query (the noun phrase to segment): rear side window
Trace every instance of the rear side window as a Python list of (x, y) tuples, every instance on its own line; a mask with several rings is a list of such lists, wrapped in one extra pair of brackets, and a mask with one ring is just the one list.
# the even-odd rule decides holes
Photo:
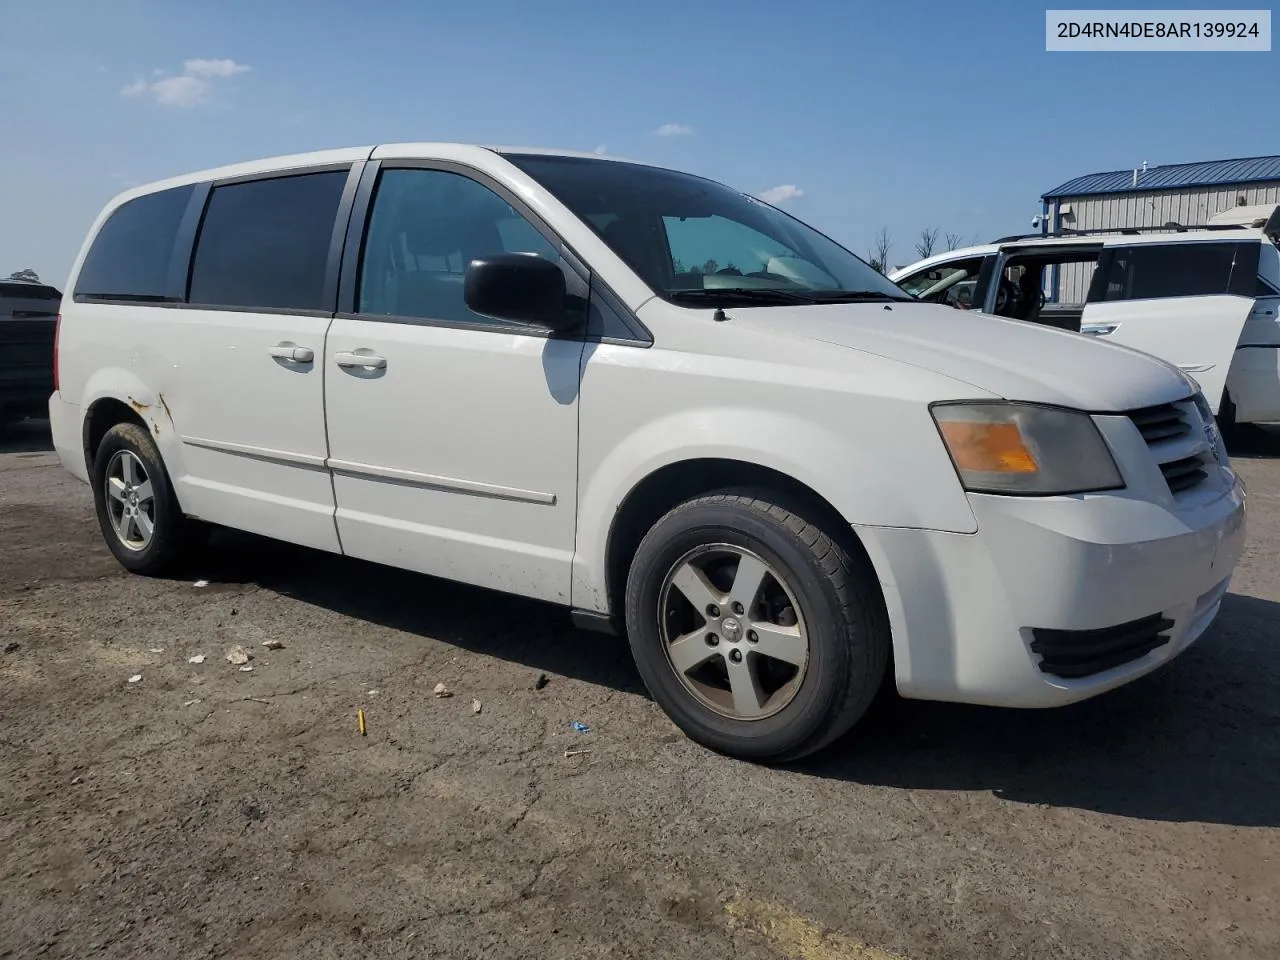
[(337, 212), (349, 171), (341, 170), (257, 180), (213, 188), (199, 233), (191, 271), (188, 302), (197, 305), (251, 309), (329, 310), (333, 306), (326, 302), (324, 286), (328, 256)]
[(1280, 251), (1274, 243), (1260, 244), (1258, 246), (1259, 259), (1258, 264), (1258, 293), (1254, 296), (1270, 296), (1280, 294)]
[(74, 290), (75, 298), (118, 300), (164, 300), (181, 298), (181, 291), (169, 287), (170, 266), (175, 240), (183, 216), (195, 187), (188, 185), (141, 196), (125, 203), (110, 215), (97, 234), (81, 267)]
[(1114, 249), (1105, 283), (1098, 292), (1103, 300), (1110, 301), (1221, 295), (1228, 293), (1238, 245), (1232, 243), (1147, 244)]

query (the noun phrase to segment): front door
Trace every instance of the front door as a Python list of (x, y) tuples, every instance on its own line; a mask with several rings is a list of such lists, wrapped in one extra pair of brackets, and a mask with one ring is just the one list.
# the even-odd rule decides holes
[[(1196, 380), (1216, 414), (1242, 330), (1254, 306), (1254, 298), (1229, 292), (1234, 289), (1233, 275), (1240, 244), (1228, 242), (1142, 243), (1108, 249), (1099, 265), (1082, 318), (1081, 331), (1149, 353), (1179, 367)], [(1248, 267), (1251, 294), (1256, 283), (1256, 266)]]
[(345, 554), (521, 595), (568, 603), (575, 533), (578, 399), (584, 340), (478, 316), (464, 304), (465, 267), (472, 259), (500, 252), (530, 252), (562, 263), (555, 243), (494, 188), (458, 171), (382, 162), (374, 185), (350, 313), (340, 313), (330, 329), (325, 360), (325, 402), (339, 535)]

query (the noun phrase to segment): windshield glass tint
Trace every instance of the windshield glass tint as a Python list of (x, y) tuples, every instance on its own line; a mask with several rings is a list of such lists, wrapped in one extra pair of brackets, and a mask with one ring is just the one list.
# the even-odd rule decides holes
[(903, 291), (849, 251), (789, 215), (716, 182), (673, 171), (624, 162), (560, 156), (515, 155), (507, 158), (544, 186), (597, 233), (657, 294), (673, 300), (690, 291), (776, 290), (801, 296), (863, 291), (901, 299)]

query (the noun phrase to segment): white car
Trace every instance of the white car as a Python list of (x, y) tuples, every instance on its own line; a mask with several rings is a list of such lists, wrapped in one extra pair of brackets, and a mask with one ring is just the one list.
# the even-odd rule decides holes
[(92, 486), (103, 536), (124, 567), (148, 575), (172, 569), (209, 523), (563, 605), (580, 625), (626, 630), (639, 672), (657, 701), (695, 741), (742, 758), (776, 762), (819, 750), (858, 720), (888, 676), (904, 696), (1022, 707), (1064, 705), (1124, 684), (1172, 659), (1200, 636), (1216, 614), (1244, 542), (1244, 496), (1193, 381), (1170, 365), (1135, 351), (1050, 329), (918, 303), (836, 243), (777, 209), (706, 178), (590, 155), (411, 143), (286, 157), (184, 176), (124, 193), (102, 211), (74, 265), (62, 308), (51, 415), (56, 448), (65, 468)]
[(893, 271), (889, 277), (918, 299), (1086, 333), (1139, 349), (1171, 362), (1194, 377), (1225, 430), (1239, 423), (1280, 421), (1280, 209), (1275, 204), (1226, 210), (1201, 227), (1169, 227), (1147, 230), (1083, 231), (1006, 238), (996, 243), (947, 251)]

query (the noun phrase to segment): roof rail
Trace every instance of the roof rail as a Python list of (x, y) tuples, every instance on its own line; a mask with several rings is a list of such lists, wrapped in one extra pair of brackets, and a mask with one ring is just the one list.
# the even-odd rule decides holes
[[(1191, 231), (1213, 231), (1246, 229), (1252, 226), (1262, 226), (1255, 220), (1250, 223), (1230, 222), (1221, 221), (1204, 224), (1181, 224), (1172, 222), (1159, 226), (1144, 227), (1104, 228), (1074, 230), (1068, 229), (1052, 232), (1040, 233), (1016, 234), (998, 238), (992, 243), (1003, 243), (1021, 240), (1098, 236), (1113, 235), (1138, 235), (1158, 233), (1179, 233)], [(1276, 207), (1276, 212), (1266, 223), (1264, 230), (1280, 232), (1280, 207)]]

